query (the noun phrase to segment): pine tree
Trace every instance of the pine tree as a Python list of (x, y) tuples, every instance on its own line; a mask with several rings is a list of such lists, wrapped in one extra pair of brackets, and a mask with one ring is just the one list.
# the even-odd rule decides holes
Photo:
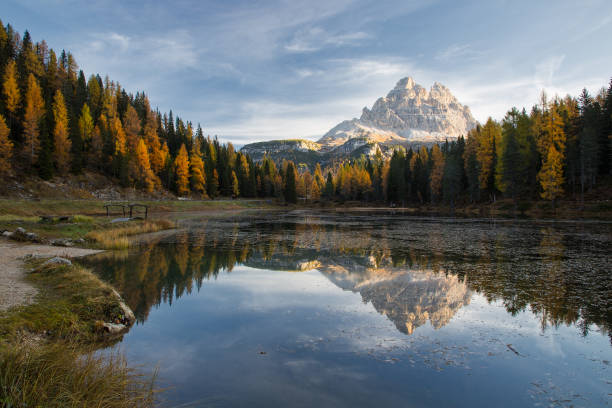
[(239, 186), (238, 178), (237, 177), (235, 171), (233, 171), (231, 172), (232, 178), (232, 198), (234, 199), (238, 197), (240, 193)]
[(289, 203), (297, 203), (296, 180), (296, 171), (293, 162), (289, 161), (285, 172), (285, 176), (284, 189), (283, 191), (285, 200)]
[(40, 147), (40, 135), (39, 131), (40, 121), (44, 113), (44, 101), (42, 97), (41, 89), (34, 75), (30, 74), (28, 80), (28, 86), (25, 100), (26, 104), (24, 119), (24, 136), (23, 155), (28, 169), (32, 169), (35, 162), (38, 156)]
[(198, 143), (193, 143), (189, 158), (190, 166), (190, 178), (191, 190), (202, 197), (206, 197), (206, 188), (205, 173), (204, 164), (202, 160), (200, 149)]
[(328, 172), (327, 175), (324, 192), (323, 191), (323, 196), (328, 200), (332, 199), (334, 195), (335, 187), (333, 182), (333, 178), (331, 172)]
[(54, 97), (53, 110), (53, 114), (55, 125), (53, 132), (54, 142), (54, 162), (60, 174), (66, 174), (70, 167), (70, 156), (71, 142), (68, 136), (69, 132), (68, 123), (68, 116), (63, 96), (60, 90), (57, 90)]
[(469, 131), (464, 153), (463, 155), (464, 167), (470, 199), (471, 203), (478, 201), (480, 192), (479, 173), (479, 163), (477, 159), (478, 141), (478, 135), (479, 131), (477, 127)]
[(10, 174), (12, 169), (11, 160), (13, 152), (13, 144), (9, 138), (10, 130), (6, 124), (4, 117), (0, 113), (0, 176), (4, 177), (9, 174)]
[(210, 180), (210, 183), (208, 183), (209, 188), (208, 193), (210, 197), (214, 199), (214, 198), (218, 196), (219, 178), (218, 173), (216, 169), (213, 169)]
[(178, 195), (183, 196), (189, 194), (190, 191), (189, 186), (189, 160), (188, 156), (187, 151), (184, 144), (182, 144), (179, 150), (175, 160), (176, 188)]
[(441, 192), (445, 163), (445, 158), (440, 148), (437, 144), (432, 147), (431, 157), (433, 164), (431, 172), (430, 179), (431, 200), (432, 202), (440, 196)]

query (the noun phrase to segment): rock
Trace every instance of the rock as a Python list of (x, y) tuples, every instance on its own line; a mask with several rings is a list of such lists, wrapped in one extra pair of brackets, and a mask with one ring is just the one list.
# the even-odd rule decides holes
[(44, 266), (53, 265), (72, 265), (71, 261), (65, 258), (57, 257), (55, 257), (48, 260), (42, 264), (43, 268)]
[(108, 333), (112, 335), (117, 334), (119, 334), (127, 330), (128, 328), (126, 325), (122, 324), (118, 324), (105, 322), (104, 324), (103, 322), (103, 329)]
[(123, 218), (118, 218), (111, 220), (111, 223), (128, 222), (132, 219), (128, 217), (121, 217)]
[(55, 239), (50, 242), (51, 245), (55, 246), (70, 247), (74, 246), (74, 243), (69, 239)]
[(19, 227), (15, 230), (15, 234), (20, 234), (24, 235), (26, 234), (26, 230), (24, 228), (20, 227)]
[(7, 238), (11, 238), (12, 237), (14, 233), (10, 231), (5, 231), (2, 233), (2, 237), (3, 236)]
[(86, 241), (82, 238), (80, 238), (73, 241), (76, 244), (84, 244), (85, 242)]
[(29, 241), (36, 242), (40, 242), (40, 240), (37, 234), (30, 232), (28, 232), (24, 235), (26, 235), (26, 239)]
[(132, 325), (135, 321), (136, 319), (134, 314), (130, 307), (124, 302), (121, 296), (117, 291), (113, 289), (112, 291), (114, 295), (115, 295), (119, 302), (119, 306), (122, 311), (123, 317), (123, 321), (129, 325)]

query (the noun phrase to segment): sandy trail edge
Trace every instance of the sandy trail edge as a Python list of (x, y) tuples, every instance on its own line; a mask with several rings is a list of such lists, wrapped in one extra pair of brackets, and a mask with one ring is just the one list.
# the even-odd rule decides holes
[(10, 308), (21, 305), (32, 303), (37, 293), (37, 289), (24, 280), (25, 272), (23, 266), (23, 257), (27, 255), (50, 257), (57, 256), (69, 258), (79, 257), (102, 252), (102, 250), (87, 249), (70, 247), (60, 247), (45, 245), (40, 245), (24, 244), (12, 241), (2, 238), (0, 241), (0, 311), (4, 311)]

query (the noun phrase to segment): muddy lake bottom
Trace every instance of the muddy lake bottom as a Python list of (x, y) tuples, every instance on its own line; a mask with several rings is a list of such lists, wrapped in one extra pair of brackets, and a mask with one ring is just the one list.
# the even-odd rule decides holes
[(421, 218), (387, 213), (334, 213), (295, 211), (237, 215), (208, 219), (193, 216), (180, 222), (181, 230), (126, 251), (93, 255), (82, 262), (117, 287), (137, 315), (138, 322), (116, 345), (101, 352), (123, 351), (132, 365), (150, 369), (159, 367), (159, 386), (163, 388), (163, 407), (238, 406), (344, 407), (353, 406), (426, 407), (609, 406), (612, 399), (612, 352), (610, 328), (612, 321), (612, 266), (609, 258), (612, 229), (611, 223)]

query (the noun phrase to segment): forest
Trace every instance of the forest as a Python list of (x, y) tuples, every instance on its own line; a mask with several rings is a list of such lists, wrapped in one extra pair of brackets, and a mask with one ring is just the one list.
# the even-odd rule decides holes
[(545, 93), (531, 110), (512, 108), (501, 121), (490, 119), (457, 140), (416, 149), (397, 146), (389, 158), (380, 153), (372, 157), (339, 160), (325, 169), (287, 161), (278, 164), (266, 157), (255, 163), (249, 156), (236, 151), (231, 143), (221, 144), (216, 137), (205, 136), (201, 125), (152, 108), (145, 93), (129, 94), (118, 82), (92, 74), (87, 79), (71, 53), (63, 50), (58, 54), (43, 41), (34, 43), (27, 30), (22, 36), (10, 26), (0, 23), (0, 69), (2, 84), (0, 103), (0, 176), (27, 176), (47, 179), (91, 171), (106, 175), (123, 187), (132, 187), (150, 193), (163, 189), (184, 197), (200, 198), (233, 197), (274, 197), (289, 203), (358, 201), (363, 202), (385, 202), (400, 206), (429, 203), (456, 206), (472, 203), (492, 202), (498, 199), (555, 201), (565, 198), (584, 201), (585, 193), (610, 183), (612, 140), (612, 82), (592, 96), (585, 88), (578, 97), (548, 97)]

